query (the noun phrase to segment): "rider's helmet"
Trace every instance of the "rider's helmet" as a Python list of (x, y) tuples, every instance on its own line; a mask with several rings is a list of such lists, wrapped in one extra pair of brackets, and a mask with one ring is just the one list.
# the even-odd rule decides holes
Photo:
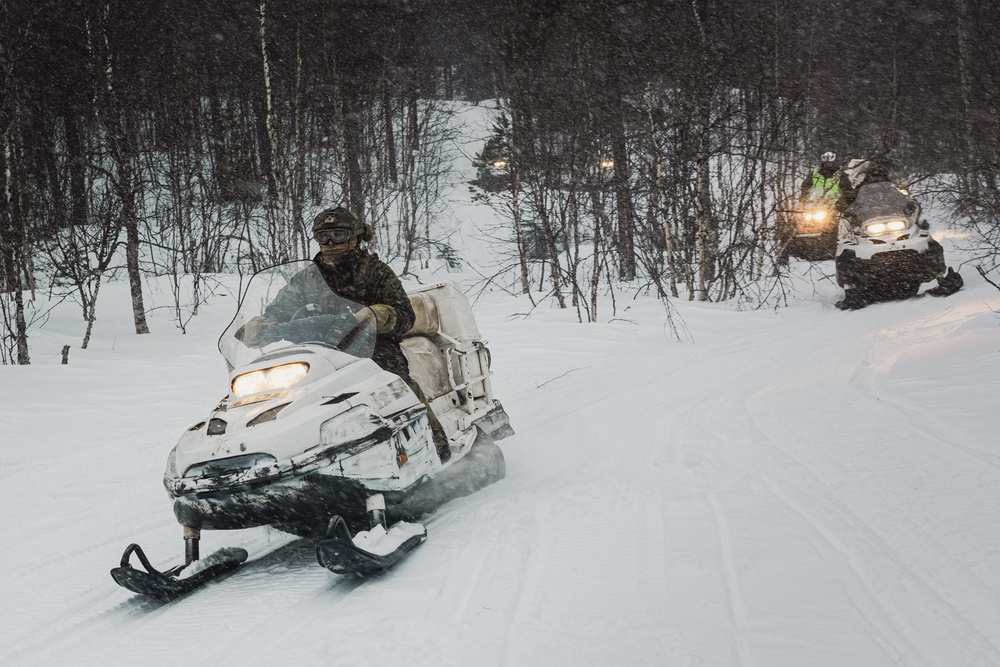
[(313, 230), (314, 238), (319, 231), (345, 230), (350, 234), (345, 240), (355, 237), (362, 241), (372, 241), (374, 234), (372, 228), (367, 224), (354, 212), (344, 207), (340, 206), (326, 209), (316, 215), (313, 222)]
[(820, 157), (821, 163), (828, 164), (832, 166), (836, 159), (836, 155), (833, 151), (828, 151), (823, 153)]

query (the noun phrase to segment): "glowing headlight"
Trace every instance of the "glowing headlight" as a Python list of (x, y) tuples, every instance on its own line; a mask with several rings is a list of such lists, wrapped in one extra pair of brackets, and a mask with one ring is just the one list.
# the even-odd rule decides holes
[(305, 377), (310, 366), (303, 362), (296, 362), (241, 374), (233, 379), (231, 388), (234, 396), (245, 396), (265, 391), (270, 391), (289, 387)]
[(381, 417), (373, 413), (365, 406), (358, 406), (322, 423), (320, 427), (320, 442), (325, 445), (360, 440), (372, 434), (386, 424)]
[(823, 210), (816, 210), (805, 214), (805, 220), (815, 222), (820, 222), (824, 220), (827, 216), (827, 211)]
[(606, 170), (614, 168), (614, 161), (610, 159), (605, 159), (600, 161), (599, 165), (601, 170)]
[(497, 160), (492, 163), (492, 165), (495, 169), (502, 170), (507, 168), (507, 162), (503, 160)]
[(865, 230), (868, 235), (878, 235), (902, 231), (906, 228), (907, 224), (904, 220), (893, 220), (891, 221), (874, 223), (866, 226)]

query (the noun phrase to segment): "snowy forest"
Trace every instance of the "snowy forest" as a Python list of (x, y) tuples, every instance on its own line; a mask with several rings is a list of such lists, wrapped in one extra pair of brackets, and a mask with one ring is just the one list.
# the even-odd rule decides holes
[(497, 280), (524, 294), (594, 316), (599, 291), (626, 282), (664, 298), (780, 305), (785, 269), (774, 259), (782, 238), (782, 218), (801, 180), (823, 151), (888, 163), (898, 181), (952, 211), (954, 225), (964, 225), (981, 274), (996, 281), (1000, 245), (1000, 15), (987, 0), (768, 0), (738, 3), (713, 0), (224, 0), (208, 3), (191, 0), (1, 0), (0, 5), (0, 362), (30, 364), (28, 332), (44, 318), (39, 295), (77, 301), (90, 335), (102, 281), (129, 281), (136, 334), (148, 333), (142, 287), (145, 276), (172, 276), (178, 303), (200, 303), (203, 275), (252, 272), (271, 263), (309, 256), (309, 221), (317, 209), (343, 201), (376, 229), (378, 254), (406, 274), (431, 261), (462, 262), (435, 221), (446, 206), (456, 131), (454, 104), (494, 105), (494, 127), (474, 160), (485, 177), (493, 160), (506, 162), (500, 183), (468, 183), (505, 224), (496, 230)]

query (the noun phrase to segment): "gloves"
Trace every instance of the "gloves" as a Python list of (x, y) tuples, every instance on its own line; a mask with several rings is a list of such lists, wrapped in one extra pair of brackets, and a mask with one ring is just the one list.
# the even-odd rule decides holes
[(391, 306), (384, 304), (375, 304), (361, 310), (355, 315), (360, 325), (370, 319), (375, 318), (376, 329), (378, 334), (386, 334), (391, 332), (395, 328), (397, 321), (397, 317), (395, 311)]

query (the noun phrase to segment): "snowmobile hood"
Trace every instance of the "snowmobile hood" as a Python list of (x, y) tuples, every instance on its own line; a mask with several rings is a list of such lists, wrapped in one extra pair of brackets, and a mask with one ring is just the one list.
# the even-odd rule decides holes
[(895, 185), (889, 182), (879, 182), (861, 186), (857, 193), (856, 199), (848, 209), (847, 214), (859, 220), (863, 221), (878, 217), (895, 216), (909, 217), (918, 209), (915, 201), (898, 190)]

